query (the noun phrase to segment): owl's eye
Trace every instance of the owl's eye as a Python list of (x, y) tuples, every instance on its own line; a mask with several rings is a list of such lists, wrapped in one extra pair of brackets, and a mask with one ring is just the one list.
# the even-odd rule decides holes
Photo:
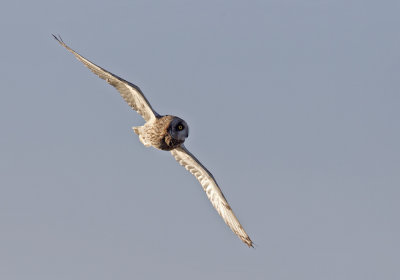
[(183, 125), (178, 125), (178, 130), (183, 130)]

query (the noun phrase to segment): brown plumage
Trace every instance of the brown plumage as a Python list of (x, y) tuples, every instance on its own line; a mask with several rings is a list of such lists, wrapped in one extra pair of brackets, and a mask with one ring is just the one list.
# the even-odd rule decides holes
[(135, 133), (139, 135), (141, 141), (147, 146), (152, 146), (158, 149), (162, 150), (169, 151), (179, 146), (184, 143), (185, 139), (181, 140), (174, 138), (171, 134), (171, 124), (174, 120), (181, 119), (177, 117), (169, 115), (165, 115), (167, 116), (158, 117), (152, 122), (147, 122), (144, 126), (140, 127), (134, 127)]

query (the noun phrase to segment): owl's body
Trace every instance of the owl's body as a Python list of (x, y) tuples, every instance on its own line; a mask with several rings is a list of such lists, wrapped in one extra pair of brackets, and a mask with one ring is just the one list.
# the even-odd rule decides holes
[(194, 155), (189, 152), (184, 145), (185, 140), (189, 134), (189, 130), (188, 126), (184, 120), (178, 117), (170, 115), (160, 116), (152, 107), (142, 92), (139, 87), (96, 65), (80, 55), (65, 44), (61, 39), (53, 35), (56, 40), (95, 74), (106, 81), (117, 89), (125, 101), (136, 111), (143, 117), (146, 122), (143, 126), (133, 127), (134, 132), (138, 135), (141, 142), (147, 147), (151, 146), (158, 149), (166, 151), (170, 151), (174, 158), (192, 174), (196, 177), (213, 206), (225, 222), (238, 237), (251, 248), (253, 243), (236, 217), (213, 176), (197, 159)]
[(141, 142), (147, 147), (153, 147), (161, 150), (170, 151), (178, 147), (183, 144), (185, 140), (188, 136), (188, 127), (185, 121), (175, 116), (169, 115), (161, 116), (151, 120), (145, 123), (145, 125), (138, 127), (133, 127), (134, 132), (138, 135)]

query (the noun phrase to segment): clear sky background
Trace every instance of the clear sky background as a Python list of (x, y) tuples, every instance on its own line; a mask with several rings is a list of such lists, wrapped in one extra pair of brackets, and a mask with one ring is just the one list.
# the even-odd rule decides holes
[[(400, 1), (311, 0), (227, 1), (39, 1), (5, 1), (0, 8), (1, 49), (0, 142), (0, 280), (169, 279), (342, 279), (362, 280), (375, 279), (400, 280), (400, 126)], [(130, 128), (144, 123), (141, 117), (126, 104), (115, 89), (94, 75), (53, 39), (51, 33), (61, 34), (65, 42), (95, 63), (140, 86), (158, 113), (178, 115), (188, 122), (191, 134), (185, 144), (213, 173), (242, 224), (256, 244), (256, 249), (249, 249), (232, 233), (212, 207), (198, 182), (166, 152), (144, 147)]]

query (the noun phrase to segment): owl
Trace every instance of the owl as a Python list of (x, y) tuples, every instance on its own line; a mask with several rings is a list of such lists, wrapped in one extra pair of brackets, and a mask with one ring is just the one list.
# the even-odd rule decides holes
[(52, 35), (56, 40), (96, 75), (117, 89), (125, 101), (144, 118), (145, 124), (142, 126), (133, 127), (134, 132), (138, 135), (140, 142), (147, 147), (153, 147), (160, 150), (166, 151), (170, 151), (175, 159), (192, 174), (196, 177), (213, 206), (224, 221), (237, 236), (249, 247), (253, 247), (252, 241), (236, 217), (213, 176), (207, 169), (194, 155), (190, 153), (184, 145), (185, 140), (189, 135), (189, 128), (186, 122), (181, 118), (171, 115), (159, 115), (152, 107), (142, 92), (139, 87), (115, 75), (91, 62), (76, 52), (64, 43), (60, 36)]

